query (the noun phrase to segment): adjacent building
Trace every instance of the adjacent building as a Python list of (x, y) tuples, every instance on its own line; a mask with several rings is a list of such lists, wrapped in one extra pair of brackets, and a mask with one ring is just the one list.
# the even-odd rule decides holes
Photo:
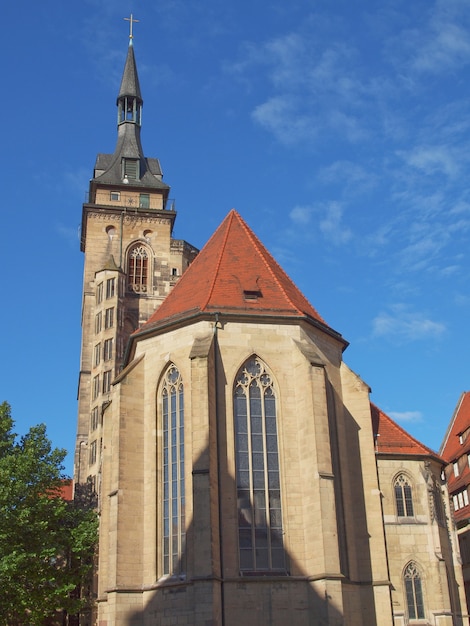
[(458, 534), (467, 602), (468, 607), (470, 602), (470, 510), (469, 501), (470, 467), (470, 392), (464, 392), (460, 398), (451, 420), (441, 448), (441, 453), (447, 462), (446, 476), (453, 509), (453, 514)]
[(144, 156), (139, 138), (142, 100), (131, 38), (118, 99), (118, 141), (113, 155), (98, 155), (82, 220), (82, 249), (85, 254), (82, 327), (83, 331), (75, 473), (76, 490), (88, 484), (96, 491), (100, 520), (95, 622), (103, 626), (153, 625), (244, 626), (403, 626), (407, 624), (468, 625), (458, 551), (443, 474), (444, 459), (415, 440), (370, 402), (368, 385), (342, 361), (347, 341), (320, 316), (236, 211), (229, 213), (200, 253), (188, 243), (171, 238), (176, 215), (158, 161)]
[(416, 622), (434, 624), (448, 623), (453, 624), (460, 623), (457, 616), (467, 612), (462, 585), (462, 576), (457, 537), (453, 527), (452, 514), (444, 475), (445, 463), (444, 459), (415, 439), (374, 405), (372, 405), (372, 419), (375, 436), (378, 477), (383, 503), (383, 519), (385, 531), (391, 586), (394, 621), (396, 626)]

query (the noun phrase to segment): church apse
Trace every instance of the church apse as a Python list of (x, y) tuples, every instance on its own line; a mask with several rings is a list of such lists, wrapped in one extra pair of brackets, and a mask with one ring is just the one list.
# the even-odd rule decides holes
[[(173, 349), (166, 354), (160, 345), (159, 358), (149, 357), (151, 345), (116, 385), (115, 406), (121, 405), (121, 417), (112, 416), (109, 421), (121, 419), (120, 457), (127, 466), (115, 472), (116, 491), (104, 476), (104, 499), (107, 491), (118, 500), (118, 518), (114, 529), (105, 530), (111, 513), (103, 511), (103, 532), (122, 533), (122, 550), (117, 536), (114, 583), (100, 588), (101, 622), (106, 623), (106, 604), (117, 607), (115, 615), (107, 624), (171, 624), (176, 615), (181, 624), (310, 625), (378, 625), (369, 578), (350, 580), (340, 566), (338, 528), (335, 501), (342, 498), (335, 468), (323, 464), (322, 475), (318, 472), (318, 448), (322, 448), (323, 463), (328, 463), (323, 441), (330, 439), (329, 431), (325, 371), (321, 366), (313, 376), (314, 384), (302, 386), (302, 395), (307, 397), (300, 412), (286, 408), (296, 400), (288, 386), (283, 388), (288, 372), (279, 377), (278, 362), (273, 364), (273, 349), (258, 350), (250, 356), (240, 347), (232, 355), (225, 340), (214, 341), (212, 323), (204, 323), (194, 330), (192, 347), (188, 348), (187, 337), (161, 339), (164, 345)], [(311, 366), (289, 337), (283, 338), (295, 358), (287, 357), (289, 370), (303, 369), (309, 381)], [(157, 365), (164, 373), (150, 409), (142, 391), (145, 378), (155, 375)], [(184, 405), (184, 471), (178, 456), (183, 441), (178, 420)], [(170, 494), (174, 495), (174, 512), (184, 506), (184, 537), (180, 532), (181, 514), (176, 514), (172, 525)], [(316, 416), (307, 410), (312, 394), (323, 409)], [(178, 477), (178, 472), (185, 474), (185, 501), (181, 500), (181, 482), (172, 483), (171, 476)], [(355, 614), (361, 610), (361, 617), (344, 619), (344, 597)], [(127, 396), (132, 398), (133, 411), (142, 411), (141, 418), (134, 419), (128, 410)], [(225, 324), (218, 334), (228, 333), (233, 341), (232, 324)], [(165, 424), (166, 416), (174, 421), (173, 435)], [(126, 412), (126, 432), (122, 432), (122, 411)], [(131, 422), (141, 433), (127, 432)], [(125, 605), (120, 622), (117, 617), (122, 601)], [(362, 505), (358, 499), (356, 511), (359, 515)], [(175, 545), (172, 557), (167, 545)], [(132, 612), (131, 603), (141, 605)], [(323, 401), (316, 396), (323, 390)], [(136, 538), (130, 542), (128, 531)], [(136, 600), (129, 604), (130, 593)]]

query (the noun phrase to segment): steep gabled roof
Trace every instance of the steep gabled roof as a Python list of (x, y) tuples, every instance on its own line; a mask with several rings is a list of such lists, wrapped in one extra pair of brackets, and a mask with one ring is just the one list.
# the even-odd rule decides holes
[(225, 219), (167, 297), (136, 335), (156, 327), (205, 313), (245, 314), (250, 316), (306, 318), (336, 337), (346, 344), (340, 335), (327, 326), (324, 321), (235, 210), (231, 210)]
[[(466, 432), (470, 427), (470, 392), (463, 392), (455, 410), (441, 447), (440, 452), (447, 462), (449, 463), (454, 461), (466, 452), (470, 452), (470, 437), (466, 436)], [(463, 443), (460, 443), (461, 439), (460, 435), (463, 435), (462, 439)]]
[(387, 415), (375, 405), (371, 402), (371, 412), (374, 438), (378, 454), (408, 455), (415, 456), (432, 456), (443, 461), (438, 454), (418, 441), (397, 424)]

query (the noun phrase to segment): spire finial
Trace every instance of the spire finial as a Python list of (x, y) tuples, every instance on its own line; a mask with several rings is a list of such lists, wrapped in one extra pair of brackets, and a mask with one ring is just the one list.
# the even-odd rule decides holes
[(132, 12), (130, 15), (130, 18), (122, 18), (126, 21), (129, 21), (130, 23), (129, 43), (132, 44), (133, 34), (133, 24), (138, 22), (141, 21), (134, 18)]

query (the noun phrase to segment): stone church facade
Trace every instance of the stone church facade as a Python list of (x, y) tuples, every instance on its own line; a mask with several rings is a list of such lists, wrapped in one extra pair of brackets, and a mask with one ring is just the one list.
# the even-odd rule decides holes
[(238, 625), (347, 626), (468, 625), (458, 548), (452, 523), (446, 486), (442, 477), (443, 459), (411, 437), (369, 401), (369, 387), (342, 361), (347, 342), (321, 318), (236, 211), (231, 211), (201, 251), (171, 235), (175, 216), (157, 159), (145, 158), (139, 137), (142, 101), (131, 39), (118, 100), (118, 141), (113, 155), (98, 155), (87, 203), (83, 206), (82, 249), (85, 254), (82, 325), (83, 329), (75, 474), (76, 491), (88, 483), (96, 491), (100, 522), (95, 621), (102, 626), (159, 625), (233, 626)]

